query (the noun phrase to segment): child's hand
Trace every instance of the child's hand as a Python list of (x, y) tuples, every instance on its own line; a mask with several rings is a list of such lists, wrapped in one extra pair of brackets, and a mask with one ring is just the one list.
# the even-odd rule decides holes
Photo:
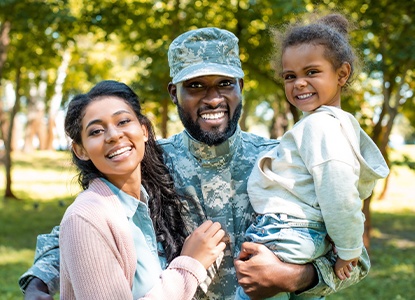
[(213, 223), (212, 221), (208, 220), (201, 225), (192, 233), (187, 237), (183, 246), (181, 253), (181, 255), (189, 256), (199, 261), (206, 269), (213, 264), (216, 259), (222, 252), (225, 249), (226, 245), (222, 240), (224, 238), (225, 234), (224, 230), (221, 229), (221, 225), (217, 222)]
[(337, 277), (341, 280), (345, 280), (346, 278), (350, 278), (350, 273), (357, 264), (358, 260), (358, 258), (353, 259), (351, 260), (347, 260), (347, 261), (340, 258), (337, 258), (334, 268), (335, 273)]

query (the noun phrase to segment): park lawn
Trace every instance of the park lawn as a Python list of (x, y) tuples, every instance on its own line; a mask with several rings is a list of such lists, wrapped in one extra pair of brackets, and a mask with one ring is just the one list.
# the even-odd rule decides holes
[[(17, 201), (0, 199), (0, 300), (17, 299), (23, 299), (17, 283), (18, 277), (32, 265), (37, 234), (50, 232), (54, 225), (58, 225), (67, 206), (71, 203), (78, 192), (79, 188), (74, 178), (75, 172), (70, 163), (68, 152), (36, 152), (32, 154), (14, 153), (13, 184), (12, 189), (21, 200)], [(415, 299), (415, 288), (413, 284), (415, 280), (415, 241), (414, 237), (415, 221), (415, 172), (403, 166), (395, 166), (392, 170), (388, 193), (383, 200), (371, 200), (373, 227), (370, 253), (372, 266), (369, 276), (358, 284), (326, 298), (332, 300), (355, 299), (373, 300)], [(406, 146), (393, 155), (393, 159), (401, 160), (401, 153), (406, 153), (415, 161), (415, 146)], [(4, 166), (0, 164), (0, 194), (4, 195)], [(376, 188), (377, 195), (381, 187), (381, 181)]]

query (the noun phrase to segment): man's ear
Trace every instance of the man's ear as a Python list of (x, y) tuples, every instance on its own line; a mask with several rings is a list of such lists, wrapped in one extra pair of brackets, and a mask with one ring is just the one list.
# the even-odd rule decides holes
[(88, 155), (82, 146), (77, 144), (73, 142), (72, 143), (72, 148), (76, 156), (81, 160), (82, 160), (86, 161), (90, 159)]
[(347, 82), (350, 76), (351, 72), (351, 66), (348, 62), (344, 62), (338, 70), (338, 82), (341, 87), (343, 87)]
[(243, 78), (239, 78), (239, 80), (240, 92), (242, 93), (244, 85), (244, 79)]
[(176, 105), (178, 104), (177, 93), (177, 86), (171, 82), (168, 85), (167, 89), (173, 103)]

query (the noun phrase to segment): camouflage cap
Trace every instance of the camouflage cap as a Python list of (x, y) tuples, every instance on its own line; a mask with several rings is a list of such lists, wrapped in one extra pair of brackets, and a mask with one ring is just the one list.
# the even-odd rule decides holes
[(219, 75), (237, 78), (243, 78), (244, 74), (242, 70), (239, 55), (238, 38), (232, 33), (226, 30), (210, 27), (192, 30), (182, 34), (173, 41), (169, 47), (168, 56), (169, 66), (173, 84), (201, 76), (212, 75)]

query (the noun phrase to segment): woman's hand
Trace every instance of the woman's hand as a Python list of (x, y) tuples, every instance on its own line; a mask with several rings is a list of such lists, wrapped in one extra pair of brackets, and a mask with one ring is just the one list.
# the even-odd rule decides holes
[(222, 252), (225, 249), (226, 245), (224, 241), (222, 241), (225, 235), (224, 231), (221, 227), (220, 223), (216, 222), (214, 224), (211, 220), (206, 221), (191, 233), (186, 239), (181, 252), (181, 255), (189, 256), (197, 260), (207, 269), (211, 266), (216, 259)]

